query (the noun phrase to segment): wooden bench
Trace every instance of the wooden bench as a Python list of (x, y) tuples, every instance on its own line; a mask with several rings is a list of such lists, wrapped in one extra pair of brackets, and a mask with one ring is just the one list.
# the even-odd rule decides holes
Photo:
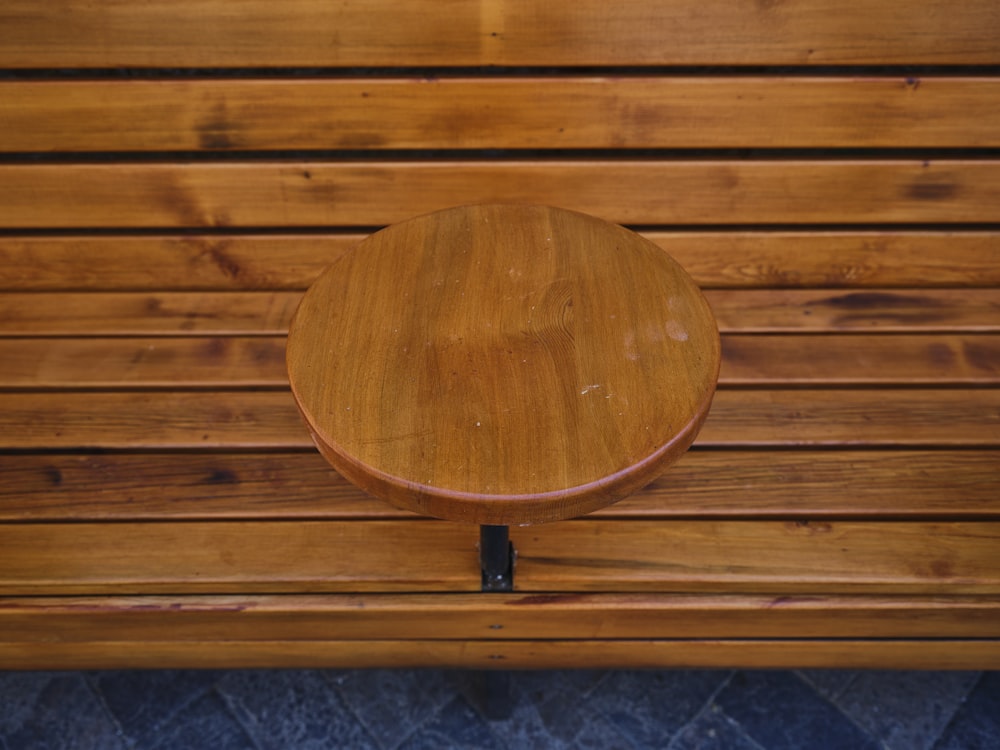
[[(896, 0), (839, 8), (829, 2), (499, 2), (254, 0), (6, 1), (0, 4), (0, 486), (0, 668), (324, 666), (1000, 668), (1000, 8), (994, 0)], [(679, 260), (705, 290), (722, 331), (723, 367), (712, 411), (692, 451), (646, 490), (584, 518), (514, 529), (518, 576), (512, 593), (481, 593), (475, 535), (464, 525), (418, 517), (365, 495), (327, 468), (297, 412), (284, 370), (285, 331), (302, 294), (325, 267), (376, 228), (433, 210), (474, 201), (557, 205), (634, 227)]]

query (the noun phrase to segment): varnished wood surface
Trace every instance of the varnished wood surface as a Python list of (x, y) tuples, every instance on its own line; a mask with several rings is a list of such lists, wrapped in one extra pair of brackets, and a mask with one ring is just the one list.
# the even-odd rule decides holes
[[(297, 291), (232, 292), (207, 293), (189, 292), (61, 292), (44, 295), (21, 292), (0, 293), (0, 336), (169, 336), (284, 335), (303, 294)], [(812, 289), (723, 289), (704, 291), (722, 333), (826, 333), (840, 331), (863, 333), (1000, 332), (1000, 289), (906, 289), (846, 290)]]
[(33, 293), (0, 293), (0, 336), (54, 336), (193, 335), (222, 336), (236, 334), (285, 335), (303, 292), (268, 292), (209, 293), (165, 292), (54, 293), (43, 298)]
[(831, 334), (765, 335), (731, 334), (723, 337), (723, 362), (719, 383), (726, 386), (863, 385), (895, 386), (900, 385), (943, 386), (966, 384), (1000, 385), (1000, 335), (885, 335)]
[(176, 641), (199, 642), (226, 633), (230, 640), (293, 640), (323, 641), (334, 632), (342, 639), (391, 640), (409, 638), (432, 640), (504, 641), (556, 637), (577, 639), (714, 638), (780, 638), (789, 628), (807, 631), (815, 638), (938, 637), (991, 638), (1000, 624), (1000, 598), (988, 597), (781, 596), (652, 594), (512, 594), (494, 595), (454, 594), (358, 594), (296, 595), (7, 598), (0, 602), (0, 643), (83, 643), (105, 640), (111, 631), (121, 640), (138, 641), (160, 637), (167, 626)]
[(678, 65), (985, 64), (995, 61), (1000, 22), (993, 0), (967, 0), (959, 11), (947, 0), (890, 1), (845, 8), (818, 0), (785, 3), (754, 3), (732, 0), (707, 5), (693, 0), (664, 4), (647, 0), (618, 6), (599, 0), (548, 3), (541, 7), (529, 0), (486, 0), (471, 4), (458, 2), (370, 0), (360, 7), (344, 0), (287, 0), (279, 6), (264, 0), (242, 0), (238, 14), (227, 0), (149, 0), (140, 4), (62, 0), (7, 0), (0, 9), (0, 67), (212, 67), (299, 66)]
[[(285, 336), (158, 336), (154, 337), (56, 338), (0, 338), (0, 389), (167, 388), (287, 388), (288, 382), (285, 361)], [(760, 386), (921, 385), (925, 386), (1000, 385), (1000, 334), (908, 334), (867, 336), (824, 333), (766, 334), (725, 333), (722, 337), (722, 363), (719, 382), (722, 386)]]
[(226, 639), (195, 642), (155, 639), (134, 642), (109, 640), (81, 643), (0, 643), (0, 664), (11, 669), (262, 668), (360, 668), (571, 669), (580, 669), (582, 653), (589, 668), (628, 669), (676, 668), (819, 669), (970, 670), (1000, 669), (1000, 641), (993, 639), (774, 639), (754, 640), (622, 640), (456, 641), (398, 640), (234, 641)]
[(378, 79), (0, 82), (5, 127), (0, 130), (0, 152), (170, 151), (320, 149), (519, 149), (917, 147), (994, 147), (1000, 145), (1000, 115), (993, 103), (1000, 95), (1000, 79), (937, 77), (854, 78), (832, 77), (626, 77)]
[[(368, 235), (359, 232), (267, 235), (91, 236), (0, 236), (0, 291), (136, 291), (305, 290), (325, 267)], [(995, 260), (1000, 238), (995, 232), (983, 231), (747, 231), (743, 230), (676, 232), (649, 230), (640, 233), (668, 251), (703, 288), (980, 288), (1000, 285), (1000, 265)]]
[[(996, 563), (1000, 522), (839, 521), (644, 521), (636, 523), (588, 519), (536, 525), (511, 531), (518, 551), (515, 592), (616, 592), (792, 594), (1000, 595), (1000, 570)], [(86, 523), (0, 525), (4, 562), (0, 572), (0, 595), (170, 594), (182, 590), (191, 594), (479, 591), (477, 537), (466, 524), (436, 521), (391, 521)]]
[[(690, 451), (663, 475), (641, 491), (587, 517), (611, 519), (682, 518), (694, 519), (749, 518), (997, 519), (996, 484), (1000, 453), (996, 449), (918, 450), (860, 448), (856, 449), (765, 452), (758, 450)], [(316, 452), (304, 448), (295, 452), (91, 454), (75, 455), (0, 455), (0, 521), (201, 520), (316, 520), (419, 519), (365, 493), (335, 473)]]
[[(353, 231), (278, 235), (174, 236), (126, 236), (22, 237), (0, 236), (0, 289), (7, 291), (133, 291), (305, 290), (324, 268), (363, 239), (367, 233)], [(978, 268), (975, 248), (971, 248), (972, 256), (968, 259)]]
[(406, 221), (375, 234), (323, 273), (304, 296), (289, 330), (287, 358), (292, 391), (321, 453), (346, 477), (366, 490), (404, 508), (451, 520), (504, 525), (535, 523), (577, 516), (614, 502), (649, 482), (688, 448), (707, 416), (719, 373), (720, 338), (707, 300), (683, 269), (651, 243), (621, 227), (570, 211), (535, 206), (487, 205), (456, 208)]
[(715, 225), (726, 224), (954, 224), (995, 221), (1000, 197), (1000, 162), (994, 159), (940, 160), (619, 160), (615, 159), (442, 161), (395, 161), (66, 164), (0, 164), (0, 228), (92, 228), (380, 226), (452, 206), (473, 203), (528, 203), (560, 206), (623, 224)]
[[(313, 445), (290, 394), (285, 391), (156, 391), (100, 391), (16, 392), (0, 393), (0, 450), (259, 449), (304, 449)], [(1000, 388), (915, 388), (879, 389), (763, 388), (718, 390), (697, 444), (703, 447), (806, 447), (811, 446), (1000, 447)]]

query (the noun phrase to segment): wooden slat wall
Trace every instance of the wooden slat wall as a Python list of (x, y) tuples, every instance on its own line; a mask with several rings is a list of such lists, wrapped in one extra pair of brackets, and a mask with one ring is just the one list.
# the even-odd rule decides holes
[[(993, 0), (884, 2), (532, 2), (157, 0), (142, 3), (5, 0), (0, 12), (0, 667), (389, 665), (518, 666), (847, 666), (1000, 668), (1000, 8)], [(644, 492), (584, 519), (512, 531), (519, 554), (514, 595), (479, 595), (474, 529), (415, 517), (356, 491), (318, 458), (291, 400), (284, 370), (284, 334), (300, 295), (322, 269), (378, 226), (449, 205), (487, 200), (533, 201), (575, 208), (635, 227), (678, 259), (705, 289), (723, 332), (723, 370), (712, 414), (692, 452)]]

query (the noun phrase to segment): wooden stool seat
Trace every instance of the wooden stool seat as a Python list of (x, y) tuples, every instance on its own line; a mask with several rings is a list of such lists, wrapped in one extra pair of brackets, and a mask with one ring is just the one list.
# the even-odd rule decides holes
[(708, 412), (720, 369), (720, 341), (712, 312), (696, 284), (664, 251), (629, 230), (582, 214), (554, 208), (518, 205), (481, 205), (450, 209), (408, 220), (375, 233), (327, 269), (306, 293), (291, 325), (287, 355), (292, 390), (321, 453), (343, 475), (373, 495), (422, 514), (485, 525), (522, 525), (573, 517), (613, 503), (652, 480), (691, 445)]

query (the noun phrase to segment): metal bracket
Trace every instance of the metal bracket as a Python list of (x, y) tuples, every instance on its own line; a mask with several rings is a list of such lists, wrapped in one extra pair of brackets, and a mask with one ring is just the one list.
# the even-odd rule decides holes
[(509, 540), (509, 527), (504, 525), (480, 525), (480, 558), (482, 577), (482, 592), (509, 592), (513, 590), (513, 574), (515, 551)]

